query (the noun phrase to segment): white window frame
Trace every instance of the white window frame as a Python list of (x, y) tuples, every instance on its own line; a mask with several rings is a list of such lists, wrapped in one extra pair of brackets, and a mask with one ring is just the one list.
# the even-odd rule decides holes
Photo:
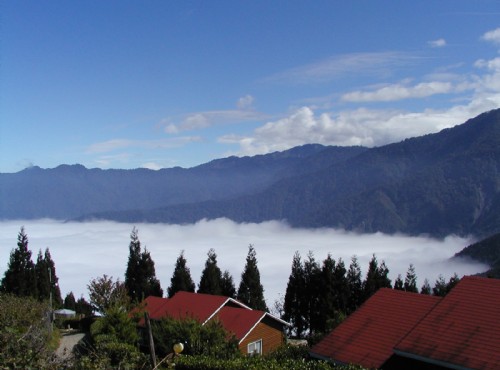
[(247, 345), (247, 353), (250, 355), (262, 355), (262, 339), (259, 339), (259, 340), (252, 342)]

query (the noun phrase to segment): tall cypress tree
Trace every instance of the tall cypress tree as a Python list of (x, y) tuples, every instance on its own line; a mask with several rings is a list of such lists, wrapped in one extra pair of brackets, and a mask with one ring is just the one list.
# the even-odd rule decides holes
[(11, 251), (8, 267), (0, 284), (0, 291), (13, 294), (19, 296), (28, 296), (37, 297), (36, 288), (35, 272), (34, 265), (31, 259), (32, 254), (28, 247), (29, 242), (24, 227), (21, 227), (18, 237), (17, 248)]
[(364, 300), (367, 300), (372, 295), (379, 289), (384, 287), (388, 288), (392, 288), (391, 281), (388, 277), (389, 270), (383, 260), (379, 267), (377, 259), (375, 255), (373, 255), (369, 263), (369, 266), (366, 278), (364, 282), (363, 288), (364, 292)]
[(233, 279), (229, 271), (225, 270), (222, 276), (221, 283), (221, 294), (228, 297), (232, 298), (236, 298), (236, 290)]
[(40, 249), (35, 266), (35, 272), (37, 291), (37, 298), (41, 301), (51, 299), (53, 307), (61, 307), (63, 303), (60, 290), (58, 283), (58, 278), (56, 274), (55, 264), (47, 247), (43, 256)]
[(76, 311), (76, 300), (72, 291), (66, 295), (66, 296), (64, 300), (64, 308), (67, 309), (71, 310)]
[(124, 282), (128, 295), (133, 302), (138, 302), (151, 295), (160, 297), (164, 294), (159, 281), (156, 277), (154, 262), (149, 252), (145, 247), (143, 252), (141, 248), (141, 243), (138, 236), (138, 230), (134, 227), (130, 235), (129, 252), (129, 256), (125, 276), (125, 282)]
[(309, 251), (307, 258), (304, 262), (304, 287), (303, 296), (301, 300), (303, 313), (304, 313), (306, 330), (309, 330), (309, 335), (313, 336), (321, 325), (318, 321), (320, 314), (320, 297), (322, 293), (321, 290), (321, 269), (318, 263), (315, 259), (313, 252)]
[(217, 265), (217, 256), (214, 249), (212, 247), (207, 254), (208, 257), (206, 261), (204, 270), (202, 272), (197, 292), (200, 293), (216, 295), (221, 295), (222, 293), (221, 286), (222, 274), (220, 269)]
[(404, 286), (404, 290), (408, 292), (411, 292), (418, 293), (417, 280), (415, 269), (413, 264), (410, 264), (405, 279)]
[(243, 272), (241, 276), (241, 279), (237, 294), (237, 299), (254, 309), (264, 311), (268, 311), (268, 309), (264, 297), (264, 289), (260, 280), (260, 273), (258, 269), (256, 256), (256, 252), (253, 246), (249, 244), (249, 250), (246, 259), (246, 264)]
[(141, 277), (139, 276), (141, 256), (141, 246), (140, 241), (138, 237), (138, 232), (134, 226), (130, 235), (129, 254), (127, 266), (125, 274), (125, 280), (124, 282), (127, 289), (127, 292), (132, 301), (139, 301), (143, 299), (142, 295), (141, 286)]
[(168, 297), (172, 297), (176, 293), (179, 291), (194, 292), (195, 290), (195, 284), (191, 277), (190, 270), (187, 266), (187, 262), (184, 256), (184, 251), (181, 251), (181, 253), (177, 259), (172, 277), (171, 278), (171, 283), (167, 290), (168, 294)]
[(317, 330), (324, 333), (332, 328), (332, 323), (334, 320), (338, 310), (336, 306), (337, 296), (335, 276), (336, 262), (329, 253), (327, 257), (323, 262), (321, 272), (322, 293), (319, 297), (319, 305), (320, 305)]
[(394, 284), (394, 288), (395, 290), (399, 290), (404, 291), (404, 282), (403, 282), (401, 274), (398, 274), (397, 278), (396, 279)]
[(153, 296), (162, 297), (163, 295), (163, 291), (160, 284), (160, 281), (157, 279), (155, 271), (155, 264), (149, 252), (145, 246), (143, 253), (141, 254), (140, 267), (140, 272), (143, 279), (143, 297)]
[(300, 255), (298, 251), (296, 251), (292, 261), (291, 271), (287, 285), (283, 307), (283, 314), (282, 319), (290, 323), (291, 323), (290, 334), (294, 334), (297, 338), (302, 338), (305, 332), (306, 328), (305, 318), (302, 309), (302, 301), (304, 298), (305, 281), (304, 274), (304, 270)]
[(359, 306), (362, 302), (363, 296), (363, 284), (361, 278), (361, 269), (356, 256), (355, 255), (351, 257), (351, 262), (346, 276), (348, 288), (348, 296), (346, 313), (348, 314), (354, 312)]

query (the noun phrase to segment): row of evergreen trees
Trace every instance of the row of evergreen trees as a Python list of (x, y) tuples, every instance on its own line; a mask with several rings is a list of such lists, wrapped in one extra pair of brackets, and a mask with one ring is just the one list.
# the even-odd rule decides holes
[[(297, 251), (293, 258), (285, 295), (281, 301), (275, 302), (275, 312), (292, 324), (291, 334), (301, 338), (305, 336), (313, 337), (328, 332), (347, 315), (351, 313), (380, 288), (392, 288), (392, 283), (388, 276), (389, 270), (383, 260), (380, 264), (373, 254), (364, 281), (356, 255), (352, 257), (348, 269), (342, 259), (335, 260), (329, 254), (321, 265), (310, 251), (304, 262)], [(255, 248), (250, 244), (238, 289), (236, 289), (232, 276), (227, 269), (223, 273), (217, 264), (217, 256), (214, 249), (209, 250), (197, 289), (192, 277), (183, 251), (178, 256), (167, 292), (169, 298), (179, 291), (194, 292), (232, 297), (255, 309), (268, 311), (264, 296), (264, 289), (261, 283)], [(11, 252), (8, 267), (0, 284), (0, 292), (7, 293), (22, 297), (33, 297), (39, 300), (45, 300), (52, 298), (54, 307), (64, 307), (88, 314), (92, 309), (82, 296), (77, 302), (71, 291), (62, 302), (54, 263), (47, 248), (43, 255), (40, 249), (36, 262), (32, 262), (26, 233), (23, 226), (18, 235), (17, 248)], [(142, 249), (137, 230), (134, 226), (130, 236), (129, 255), (123, 283), (106, 276), (91, 281), (89, 285), (90, 301), (94, 310), (104, 312), (111, 300), (126, 300), (137, 304), (149, 295), (163, 297), (163, 290), (156, 276), (155, 265), (150, 253), (146, 248)], [(445, 296), (459, 280), (455, 274), (447, 283), (441, 275), (432, 289), (426, 278), (419, 293)], [(404, 280), (399, 274), (393, 288), (418, 293), (416, 272), (411, 264)]]
[[(360, 266), (357, 257), (353, 255), (348, 270), (340, 257), (336, 262), (330, 255), (320, 264), (316, 261), (313, 253), (309, 252), (304, 262), (297, 251), (293, 258), (291, 272), (283, 302), (278, 302), (277, 309), (281, 314), (282, 318), (292, 324), (290, 334), (300, 338), (307, 337), (311, 339), (317, 338), (328, 332), (381, 288), (392, 288), (392, 283), (388, 276), (389, 270), (384, 261), (379, 264), (377, 258), (374, 254), (369, 262), (365, 279), (363, 280)], [(426, 278), (420, 290), (420, 294), (433, 294), (437, 296), (445, 296), (459, 280), (456, 274), (447, 283), (441, 275), (432, 289)], [(415, 293), (419, 293), (417, 285), (417, 277), (414, 266), (410, 264), (404, 280), (399, 274), (394, 285), (394, 289)]]
[(28, 246), (29, 242), (23, 226), (18, 235), (17, 244), (17, 248), (13, 249), (10, 256), (8, 267), (0, 284), (0, 292), (12, 294), (21, 297), (32, 297), (41, 301), (52, 299), (54, 306), (59, 307), (62, 305), (62, 301), (54, 262), (51, 257), (48, 247), (44, 254), (40, 249), (35, 264), (32, 260), (32, 253)]
[[(268, 311), (264, 297), (264, 290), (260, 280), (260, 273), (257, 266), (256, 250), (250, 245), (244, 269), (238, 289), (236, 290), (233, 278), (227, 269), (223, 273), (217, 263), (217, 255), (213, 248), (208, 251), (207, 257), (197, 290), (193, 280), (183, 251), (178, 256), (167, 292), (169, 298), (179, 291), (183, 291), (226, 296), (237, 299), (243, 303), (255, 309)], [(163, 297), (163, 291), (157, 278), (155, 272), (154, 262), (146, 248), (142, 251), (137, 229), (133, 228), (130, 238), (129, 253), (124, 283), (129, 297), (134, 302), (139, 302), (150, 295)]]

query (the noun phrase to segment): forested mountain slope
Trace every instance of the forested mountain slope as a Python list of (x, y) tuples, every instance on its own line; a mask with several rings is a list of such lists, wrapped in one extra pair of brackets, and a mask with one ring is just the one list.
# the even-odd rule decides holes
[(492, 110), (453, 128), (373, 149), (358, 147), (327, 147), (319, 145), (307, 145), (280, 152), (251, 157), (219, 159), (190, 169), (176, 168), (154, 171), (142, 169), (132, 170), (104, 170), (65, 165), (47, 170), (32, 168), (13, 174), (0, 174), (0, 219), (49, 217), (61, 219), (109, 219), (127, 222), (153, 222), (190, 223), (205, 218), (210, 219), (226, 217), (238, 222), (259, 222), (269, 220), (285, 220), (295, 227), (336, 227), (365, 232), (424, 234), (440, 237), (450, 234), (487, 236), (500, 231), (500, 110)]
[[(357, 155), (333, 162), (326, 167), (316, 167), (313, 171), (282, 179), (258, 194), (250, 194), (226, 200), (176, 205), (147, 211), (141, 210), (102, 214), (98, 216), (125, 221), (136, 221), (188, 223), (204, 218), (226, 217), (239, 222), (257, 222), (274, 219), (287, 220), (291, 225), (299, 227), (337, 227), (364, 232), (380, 231), (389, 233), (426, 234), (440, 237), (450, 234), (487, 236), (500, 230), (500, 109), (483, 114), (451, 129), (389, 145), (363, 151)], [(316, 155), (327, 155), (327, 150)]]

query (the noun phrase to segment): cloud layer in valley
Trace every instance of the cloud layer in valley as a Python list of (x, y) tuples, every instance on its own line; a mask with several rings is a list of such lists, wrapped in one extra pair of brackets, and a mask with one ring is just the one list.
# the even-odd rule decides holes
[[(249, 244), (256, 248), (259, 268), (267, 302), (270, 306), (285, 293), (294, 253), (298, 250), (304, 260), (311, 250), (317, 261), (322, 262), (330, 252), (334, 259), (342, 258), (348, 268), (351, 256), (357, 255), (364, 274), (373, 252), (380, 261), (385, 260), (393, 282), (399, 273), (404, 277), (410, 263), (415, 264), (419, 288), (426, 277), (432, 286), (441, 273), (447, 279), (456, 272), (460, 276), (484, 271), (487, 267), (481, 264), (452, 261), (448, 259), (469, 244), (468, 240), (451, 236), (441, 241), (422, 237), (390, 236), (378, 233), (360, 235), (332, 229), (319, 229), (315, 230), (293, 229), (282, 223), (270, 222), (259, 224), (237, 224), (229, 220), (221, 219), (213, 221), (202, 221), (192, 225), (137, 224), (141, 244), (150, 251), (156, 266), (156, 273), (165, 292), (169, 285), (176, 259), (183, 249), (194, 281), (198, 283), (210, 248), (214, 248), (218, 257), (218, 265), (222, 271), (229, 270), (237, 287), (244, 267)], [(129, 252), (130, 233), (134, 225), (111, 222), (65, 223), (49, 220), (32, 221), (12, 221), (0, 223), (0, 272), (2, 276), (7, 267), (10, 251), (15, 248), (20, 227), (24, 225), (35, 261), (39, 249), (49, 248), (55, 264), (60, 286), (63, 296), (72, 290), (76, 297), (87, 296), (87, 285), (91, 279), (107, 274), (123, 281)]]

